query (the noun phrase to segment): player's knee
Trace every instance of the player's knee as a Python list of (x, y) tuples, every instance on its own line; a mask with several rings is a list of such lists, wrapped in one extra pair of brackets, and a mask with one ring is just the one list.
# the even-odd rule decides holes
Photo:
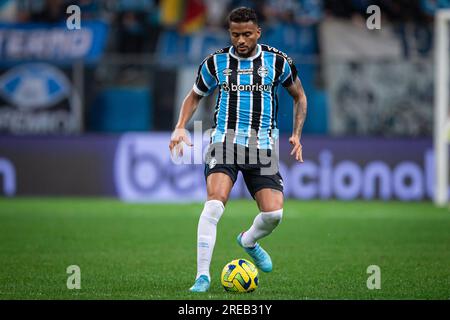
[(265, 211), (261, 212), (263, 221), (268, 224), (275, 226), (279, 224), (281, 222), (283, 214), (283, 209), (278, 209), (280, 210), (277, 210), (266, 212)]
[(224, 205), (222, 201), (218, 200), (209, 200), (205, 202), (204, 208), (200, 217), (200, 219), (205, 219), (211, 222), (212, 223), (217, 224), (221, 217), (224, 211)]
[(274, 212), (283, 208), (283, 200), (282, 198), (280, 199), (273, 199), (270, 201), (261, 201), (261, 203), (259, 203), (259, 208), (261, 212)]
[(210, 201), (215, 200), (219, 201), (224, 205), (226, 205), (228, 198), (228, 196), (223, 192), (213, 192), (208, 194), (208, 200)]

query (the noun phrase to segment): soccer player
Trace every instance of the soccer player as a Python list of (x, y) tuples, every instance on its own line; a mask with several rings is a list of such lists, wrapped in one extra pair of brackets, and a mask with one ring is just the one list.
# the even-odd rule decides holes
[(283, 212), (283, 181), (278, 169), (278, 160), (275, 147), (278, 136), (277, 120), (278, 100), (276, 95), (277, 87), (281, 84), (293, 98), (294, 127), (289, 141), (293, 147), (291, 153), (297, 161), (303, 162), (302, 155), (301, 134), (306, 115), (307, 100), (292, 60), (285, 54), (275, 48), (258, 43), (261, 32), (254, 9), (242, 7), (232, 10), (228, 17), (229, 30), (232, 46), (221, 49), (208, 56), (200, 65), (195, 83), (183, 102), (179, 117), (169, 145), (170, 151), (183, 155), (182, 143), (192, 146), (184, 127), (195, 112), (201, 98), (211, 94), (217, 87), (219, 91), (215, 108), (213, 129), (210, 138), (210, 143), (206, 158), (205, 171), (207, 198), (199, 220), (197, 234), (197, 273), (194, 285), (189, 290), (193, 292), (207, 292), (211, 282), (209, 270), (216, 237), (216, 227), (222, 215), (230, 193), (240, 170), (250, 193), (257, 203), (260, 212), (255, 218), (249, 229), (238, 235), (237, 242), (250, 256), (258, 268), (264, 272), (272, 272), (272, 261), (269, 255), (257, 241), (271, 233), (280, 223)]

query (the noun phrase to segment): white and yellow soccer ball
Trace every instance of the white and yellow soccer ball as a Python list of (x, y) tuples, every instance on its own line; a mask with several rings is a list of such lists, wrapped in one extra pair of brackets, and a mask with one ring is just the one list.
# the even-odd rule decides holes
[(245, 259), (237, 259), (232, 261), (225, 265), (221, 274), (221, 282), (225, 290), (229, 292), (238, 292), (242, 293), (251, 292), (255, 290), (258, 286), (258, 271), (254, 264), (249, 261)]

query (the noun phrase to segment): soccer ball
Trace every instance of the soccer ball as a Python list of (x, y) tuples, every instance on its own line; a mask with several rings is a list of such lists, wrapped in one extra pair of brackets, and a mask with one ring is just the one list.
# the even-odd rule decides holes
[(221, 277), (221, 282), (225, 290), (229, 292), (252, 292), (257, 288), (258, 284), (258, 271), (256, 267), (250, 261), (243, 259), (237, 259), (232, 261), (225, 265), (222, 272)]

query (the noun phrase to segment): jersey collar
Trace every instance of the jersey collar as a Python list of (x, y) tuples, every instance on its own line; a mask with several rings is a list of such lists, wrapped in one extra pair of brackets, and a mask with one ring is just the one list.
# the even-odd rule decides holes
[(245, 58), (239, 56), (234, 52), (235, 50), (233, 46), (232, 45), (229, 51), (230, 55), (236, 59), (245, 61), (249, 61), (253, 60), (258, 57), (259, 57), (262, 51), (260, 44), (257, 44), (256, 52), (253, 56)]

